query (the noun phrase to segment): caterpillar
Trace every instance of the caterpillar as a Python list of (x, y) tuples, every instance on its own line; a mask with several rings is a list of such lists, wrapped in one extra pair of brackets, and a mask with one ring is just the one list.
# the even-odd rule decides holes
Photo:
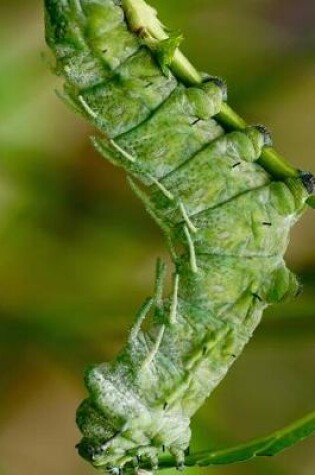
[(89, 367), (84, 378), (89, 395), (77, 410), (77, 423), (83, 437), (77, 447), (80, 455), (94, 465), (115, 475), (123, 469), (137, 470), (141, 457), (150, 461), (153, 470), (157, 468), (159, 452), (167, 450), (176, 458), (178, 469), (183, 467), (191, 436), (190, 419), (221, 381), (249, 341), (267, 306), (297, 295), (301, 288), (297, 279), (286, 267), (283, 257), (288, 244), (290, 229), (307, 208), (307, 201), (314, 192), (315, 182), (312, 174), (299, 171), (283, 160), (273, 148), (270, 133), (263, 126), (249, 126), (227, 105), (227, 87), (221, 79), (197, 71), (179, 50), (181, 35), (167, 33), (157, 17), (156, 11), (142, 0), (45, 0), (46, 41), (56, 57), (56, 72), (65, 78), (63, 98), (103, 134), (93, 140), (94, 145), (105, 158), (126, 170), (131, 187), (165, 234), (174, 266), (172, 292), (164, 296), (165, 264), (158, 259), (154, 293), (140, 308), (125, 345), (114, 361)]

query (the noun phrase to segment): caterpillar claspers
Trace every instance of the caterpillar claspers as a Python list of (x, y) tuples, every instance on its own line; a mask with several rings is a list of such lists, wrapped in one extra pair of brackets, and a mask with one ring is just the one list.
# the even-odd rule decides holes
[[(178, 49), (182, 38), (177, 34), (168, 34), (157, 18), (155, 10), (142, 0), (45, 0), (47, 43), (56, 56), (56, 72), (64, 78), (64, 99), (102, 133), (92, 141), (103, 156), (126, 171), (132, 188), (165, 234), (174, 265), (173, 289), (170, 295), (163, 295), (165, 266), (158, 260), (154, 293), (141, 307), (124, 347), (114, 361), (90, 367), (85, 374), (88, 396), (78, 409), (77, 422), (83, 436), (78, 446), (79, 453), (94, 465), (116, 474), (122, 469), (137, 468), (140, 456), (150, 460), (153, 468), (157, 468), (159, 452), (168, 450), (176, 458), (179, 469), (183, 466), (190, 439), (190, 419), (223, 378), (249, 341), (266, 307), (296, 295), (300, 288), (296, 278), (286, 267), (283, 258), (288, 244), (290, 228), (307, 208), (306, 202), (314, 192), (314, 177), (289, 165), (272, 147), (270, 134), (262, 126), (248, 126), (227, 104), (227, 88), (222, 80), (197, 71)], [(142, 323), (145, 319), (149, 322), (144, 330)]]

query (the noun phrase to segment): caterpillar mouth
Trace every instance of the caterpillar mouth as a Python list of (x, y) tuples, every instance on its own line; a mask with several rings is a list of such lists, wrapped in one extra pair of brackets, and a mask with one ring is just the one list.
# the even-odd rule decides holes
[(110, 447), (115, 438), (122, 434), (120, 430), (111, 437), (101, 442), (93, 443), (89, 439), (85, 437), (75, 446), (78, 451), (79, 455), (90, 462), (96, 462), (99, 457), (104, 457), (108, 448)]
[(112, 439), (105, 441), (98, 445), (97, 446), (86, 439), (83, 438), (81, 442), (76, 445), (76, 449), (77, 449), (80, 456), (86, 460), (92, 463), (93, 463), (97, 462), (98, 458), (103, 457), (112, 440)]
[[(95, 446), (84, 439), (82, 439), (82, 441), (76, 445), (76, 449), (77, 449), (80, 456), (90, 462), (96, 461), (95, 460), (98, 454), (98, 450), (95, 447)], [(99, 453), (100, 456), (102, 454), (100, 453)]]

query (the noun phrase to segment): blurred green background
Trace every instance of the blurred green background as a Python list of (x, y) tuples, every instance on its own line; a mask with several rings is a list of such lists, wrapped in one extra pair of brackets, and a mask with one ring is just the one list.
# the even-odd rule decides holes
[[(112, 358), (123, 343), (137, 308), (152, 289), (155, 257), (165, 255), (165, 245), (161, 234), (127, 186), (124, 174), (106, 163), (92, 148), (88, 138), (93, 132), (81, 118), (77, 117), (56, 98), (54, 91), (60, 85), (49, 69), (48, 60), (40, 54), (45, 51), (42, 6), (40, 0), (1, 0), (0, 5), (0, 392), (0, 475), (89, 475), (94, 471), (77, 456), (74, 447), (79, 438), (74, 422), (75, 409), (84, 394), (82, 375), (85, 365)], [(272, 130), (277, 147), (300, 168), (315, 170), (315, 5), (313, 0), (154, 0), (164, 22), (185, 33), (184, 49), (199, 69), (224, 77), (229, 84), (230, 102), (252, 123), (263, 123)], [(310, 211), (295, 228), (287, 257), (290, 267), (300, 275), (305, 287), (304, 295), (292, 303), (272, 308), (266, 315), (252, 342), (221, 386), (194, 419), (192, 450), (225, 446), (281, 427), (315, 408), (314, 334), (315, 326), (315, 281), (314, 214)], [(215, 475), (315, 475), (315, 440), (309, 440), (274, 459), (258, 460), (247, 464), (202, 470)]]

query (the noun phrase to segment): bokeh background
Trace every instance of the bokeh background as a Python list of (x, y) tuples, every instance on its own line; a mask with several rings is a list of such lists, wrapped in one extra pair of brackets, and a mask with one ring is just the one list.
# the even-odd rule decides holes
[[(74, 447), (79, 437), (74, 422), (75, 410), (84, 394), (82, 375), (86, 364), (111, 359), (122, 345), (137, 308), (152, 289), (155, 257), (165, 255), (165, 245), (161, 234), (127, 186), (124, 174), (106, 163), (92, 148), (88, 138), (93, 132), (82, 119), (66, 109), (53, 93), (60, 85), (51, 72), (45, 53), (42, 6), (40, 0), (0, 0), (0, 363), (0, 475), (92, 475), (93, 470), (77, 456)], [(252, 123), (263, 123), (273, 130), (276, 146), (300, 168), (315, 170), (315, 2), (311, 0), (154, 0), (164, 21), (186, 35), (184, 50), (200, 69), (225, 78), (229, 84), (230, 102)], [(252, 342), (219, 389), (197, 415), (193, 423), (193, 450), (224, 446), (272, 431), (304, 415), (315, 407), (315, 294), (314, 214), (310, 211), (295, 228), (287, 257), (290, 267), (300, 275), (305, 287), (304, 294), (297, 301), (272, 308), (266, 315)], [(315, 475), (315, 440), (308, 440), (275, 459), (259, 460), (240, 465), (207, 469), (203, 473), (220, 475)]]

